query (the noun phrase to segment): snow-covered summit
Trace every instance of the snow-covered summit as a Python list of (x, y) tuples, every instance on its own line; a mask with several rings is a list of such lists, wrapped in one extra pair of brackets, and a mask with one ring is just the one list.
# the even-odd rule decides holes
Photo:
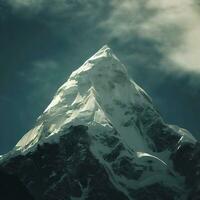
[[(136, 104), (150, 104), (150, 99), (141, 88), (137, 85), (129, 78), (125, 67), (113, 53), (111, 49), (106, 44), (95, 54), (85, 62), (82, 66), (72, 73), (68, 80), (58, 90), (52, 101), (39, 119), (36, 127), (30, 131), (21, 139), (17, 145), (17, 149), (21, 149), (25, 150), (31, 147), (36, 143), (54, 134), (58, 133), (61, 128), (65, 125), (88, 124), (97, 123), (103, 126), (109, 127), (113, 126), (120, 131), (126, 131), (130, 132), (131, 127), (123, 128), (122, 124), (129, 120), (123, 113), (125, 111), (125, 107), (130, 107)], [(138, 135), (139, 139), (136, 145), (142, 149), (144, 148), (144, 143), (143, 143), (140, 135)], [(44, 126), (48, 130), (48, 134), (46, 135), (41, 134)]]
[[(124, 73), (127, 73), (125, 66), (122, 64), (121, 64), (119, 60), (114, 54), (112, 50), (106, 45), (101, 48), (101, 49), (85, 62), (82, 66), (72, 73), (71, 77), (73, 77), (79, 74), (90, 71), (95, 71), (99, 73), (100, 74), (105, 75), (105, 73), (111, 73), (116, 70), (118, 70)], [(114, 60), (116, 64), (116, 61), (120, 63), (118, 65), (110, 65), (110, 62), (113, 62)]]
[[(90, 58), (79, 68), (72, 73), (67, 82), (62, 85), (59, 89), (52, 102), (45, 111), (46, 113), (58, 103), (69, 98), (66, 98), (68, 94), (74, 92), (80, 94), (78, 97), (85, 95), (88, 91), (92, 91), (95, 97), (101, 96), (101, 98), (110, 98), (110, 94), (113, 92), (117, 99), (123, 100), (128, 102), (134, 99), (136, 101), (137, 96), (142, 92), (150, 102), (150, 97), (136, 84), (132, 81), (128, 75), (127, 71), (125, 67), (113, 53), (111, 49), (106, 45), (105, 45), (95, 54)], [(126, 93), (125, 97), (122, 93)], [(124, 87), (127, 86), (128, 88)]]
[[(62, 128), (78, 125), (86, 125), (91, 128), (102, 129), (102, 127), (107, 130), (116, 130), (123, 139), (124, 143), (132, 150), (140, 152), (151, 152), (150, 144), (148, 136), (143, 134), (139, 129), (137, 124), (139, 119), (144, 114), (146, 118), (151, 117), (149, 124), (145, 124), (142, 128), (146, 129), (151, 125), (152, 121), (158, 120), (162, 121), (162, 120), (152, 104), (151, 99), (135, 82), (131, 80), (124, 65), (119, 60), (108, 46), (105, 45), (79, 68), (72, 73), (69, 78), (58, 90), (52, 101), (41, 116), (39, 118), (36, 127), (28, 132), (16, 145), (16, 150), (25, 151), (33, 148), (36, 144), (45, 142), (51, 138), (59, 138)], [(195, 141), (192, 137), (184, 133), (181, 139), (185, 138), (190, 141)], [(184, 132), (179, 131), (179, 135)]]

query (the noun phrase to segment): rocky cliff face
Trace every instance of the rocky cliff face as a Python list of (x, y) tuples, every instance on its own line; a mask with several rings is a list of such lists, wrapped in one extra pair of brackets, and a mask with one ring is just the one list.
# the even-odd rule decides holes
[(72, 73), (68, 80), (59, 88), (51, 103), (37, 121), (35, 127), (31, 130), (20, 140), (12, 151), (1, 157), (1, 167), (8, 172), (17, 175), (37, 200), (74, 200), (150, 200), (155, 199), (159, 200), (198, 199), (199, 181), (198, 157), (200, 156), (199, 145), (189, 132), (176, 126), (169, 125), (165, 123), (152, 103), (151, 99), (142, 88), (129, 78), (126, 68), (121, 63), (108, 46), (104, 46), (78, 69)]

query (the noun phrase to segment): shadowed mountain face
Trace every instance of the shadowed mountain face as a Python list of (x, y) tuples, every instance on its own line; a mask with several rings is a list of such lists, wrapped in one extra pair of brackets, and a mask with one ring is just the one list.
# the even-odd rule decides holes
[(68, 80), (58, 90), (51, 103), (37, 121), (35, 127), (31, 130), (20, 140), (12, 151), (1, 157), (0, 164), (4, 170), (15, 175), (24, 183), (36, 200), (135, 200), (178, 200), (191, 200), (199, 198), (199, 167), (200, 148), (194, 137), (186, 130), (173, 125), (169, 125), (165, 123), (152, 103), (151, 98), (132, 80), (128, 76), (126, 69), (108, 47), (104, 46), (78, 69), (72, 73)]
[(13, 175), (10, 175), (2, 170), (0, 170), (0, 199), (5, 200), (11, 200), (15, 199), (26, 200), (34, 200), (30, 193), (23, 183), (20, 180), (20, 179)]

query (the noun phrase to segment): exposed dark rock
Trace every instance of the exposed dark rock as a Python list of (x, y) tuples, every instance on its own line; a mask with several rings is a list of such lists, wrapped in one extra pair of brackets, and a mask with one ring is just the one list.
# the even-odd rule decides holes
[(32, 196), (28, 190), (25, 186), (20, 180), (17, 176), (9, 174), (1, 169), (0, 170), (0, 199), (5, 200), (12, 200), (16, 199), (23, 200), (34, 200)]
[[(110, 181), (108, 175), (103, 167), (95, 157), (90, 153), (89, 147), (90, 139), (87, 132), (87, 127), (83, 126), (78, 126), (76, 127), (71, 127), (69, 133), (61, 137), (59, 143), (47, 144), (37, 147), (37, 150), (24, 156), (19, 156), (11, 159), (6, 163), (4, 163), (2, 167), (8, 172), (12, 172), (21, 178), (21, 180), (28, 188), (34, 196), (36, 200), (63, 200), (70, 199), (72, 197), (81, 197), (81, 195), (87, 195), (87, 200), (111, 200), (109, 199), (124, 200), (128, 198), (124, 194), (117, 190)], [(87, 194), (83, 194), (84, 190)]]
[(110, 162), (111, 162), (117, 159), (117, 158), (120, 154), (121, 151), (125, 150), (125, 148), (122, 143), (117, 144), (119, 145), (115, 145), (117, 146), (111, 151), (112, 152), (104, 156), (104, 159)]
[(154, 147), (156, 152), (160, 152), (166, 150), (166, 149), (171, 150), (176, 147), (176, 145), (181, 137), (181, 136), (175, 133), (174, 132), (174, 131), (164, 124), (162, 121), (158, 120), (151, 124), (150, 126), (147, 130), (146, 134), (147, 134), (154, 143), (155, 146)]
[(134, 163), (133, 159), (123, 156), (125, 157), (120, 158), (120, 159), (113, 163), (113, 168), (116, 174), (121, 176), (125, 176), (127, 179), (138, 180), (142, 174), (144, 169), (144, 166), (140, 166), (135, 163)]
[(151, 185), (144, 188), (139, 189), (131, 192), (134, 198), (138, 200), (175, 200), (179, 198), (179, 195), (171, 189), (167, 187), (166, 187), (161, 183), (158, 183)]
[(176, 151), (172, 154), (172, 158), (174, 165), (175, 170), (185, 177), (185, 181), (187, 188), (190, 188), (190, 192), (189, 195), (188, 200), (199, 200), (200, 198), (200, 143), (196, 143), (195, 145), (187, 143), (186, 144), (182, 146)]

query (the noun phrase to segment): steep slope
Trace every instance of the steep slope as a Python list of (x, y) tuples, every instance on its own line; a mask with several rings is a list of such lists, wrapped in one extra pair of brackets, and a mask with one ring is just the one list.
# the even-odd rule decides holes
[(184, 176), (174, 166), (180, 149), (186, 145), (195, 146), (196, 141), (189, 132), (176, 126), (168, 125), (164, 122), (152, 103), (151, 98), (129, 77), (126, 69), (108, 46), (104, 46), (78, 69), (72, 73), (68, 80), (58, 90), (51, 103), (38, 119), (35, 127), (31, 130), (20, 140), (12, 151), (2, 157), (1, 164), (4, 169), (17, 175), (27, 186), (36, 199), (59, 199), (86, 200), (135, 199), (141, 200), (156, 199), (186, 199), (190, 190), (185, 183)]

